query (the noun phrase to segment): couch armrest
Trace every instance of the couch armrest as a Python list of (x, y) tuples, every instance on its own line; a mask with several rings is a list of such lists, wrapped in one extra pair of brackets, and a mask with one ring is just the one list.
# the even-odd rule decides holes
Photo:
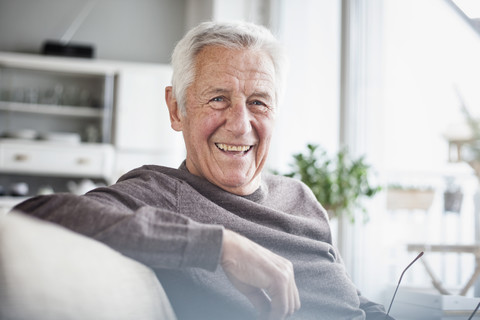
[(18, 213), (11, 213), (0, 217), (0, 319), (82, 319), (175, 319), (174, 312), (162, 287), (151, 269), (122, 255), (103, 244), (68, 230), (60, 226)]

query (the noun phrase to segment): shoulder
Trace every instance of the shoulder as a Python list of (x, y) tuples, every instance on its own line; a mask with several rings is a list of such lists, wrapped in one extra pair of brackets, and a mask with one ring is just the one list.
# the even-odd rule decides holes
[(126, 173), (119, 178), (116, 184), (140, 184), (155, 185), (161, 188), (178, 187), (186, 184), (185, 182), (189, 180), (190, 172), (180, 169), (156, 165), (145, 165), (134, 169)]
[(176, 207), (179, 191), (187, 185), (182, 178), (182, 170), (167, 167), (152, 165), (146, 165), (135, 169), (126, 173), (119, 178), (116, 183), (108, 187), (95, 189), (94, 192), (89, 193), (89, 197), (96, 197), (122, 199), (122, 202), (139, 204), (144, 205), (165, 206), (170, 203), (171, 207)]
[(126, 180), (139, 178), (143, 178), (151, 176), (161, 176), (170, 177), (175, 180), (177, 176), (181, 176), (183, 170), (178, 169), (164, 166), (154, 165), (144, 165), (134, 169), (124, 174), (119, 178), (117, 182), (125, 181)]
[(305, 193), (309, 195), (314, 197), (311, 191), (308, 186), (301, 181), (297, 179), (280, 175), (268, 173), (262, 175), (262, 179), (270, 191), (281, 191), (299, 193)]
[(268, 190), (268, 197), (270, 202), (279, 203), (290, 206), (297, 212), (299, 208), (304, 209), (306, 213), (314, 213), (325, 217), (326, 212), (314, 195), (311, 189), (303, 182), (297, 179), (268, 173), (262, 176), (263, 182)]

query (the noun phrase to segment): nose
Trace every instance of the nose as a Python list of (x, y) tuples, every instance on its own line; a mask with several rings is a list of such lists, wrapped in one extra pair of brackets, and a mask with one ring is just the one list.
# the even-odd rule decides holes
[(251, 115), (249, 111), (245, 102), (243, 101), (238, 101), (231, 105), (226, 112), (226, 116), (225, 129), (237, 135), (242, 135), (247, 133), (252, 130), (251, 119)]

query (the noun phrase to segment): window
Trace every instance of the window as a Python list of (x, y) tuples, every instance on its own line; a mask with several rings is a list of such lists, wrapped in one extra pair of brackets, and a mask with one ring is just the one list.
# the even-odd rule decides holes
[[(448, 2), (443, 0), (416, 1), (412, 0), (400, 1), (388, 0), (381, 2), (381, 37), (376, 39), (380, 41), (381, 63), (380, 78), (366, 85), (381, 88), (373, 101), (381, 104), (381, 113), (366, 115), (372, 125), (376, 123), (378, 135), (383, 139), (373, 139), (375, 145), (370, 145), (367, 150), (374, 150), (374, 160), (380, 171), (385, 187), (393, 185), (433, 190), (434, 196), (428, 209), (403, 209), (389, 210), (387, 206), (387, 193), (376, 201), (383, 201), (384, 206), (378, 205), (372, 213), (372, 221), (361, 228), (357, 234), (364, 246), (361, 263), (363, 271), (359, 279), (366, 295), (382, 297), (382, 290), (389, 284), (396, 284), (402, 270), (416, 254), (407, 250), (407, 243), (445, 244), (472, 244), (476, 241), (474, 197), (478, 188), (478, 181), (471, 167), (465, 163), (449, 163), (449, 146), (446, 136), (457, 133), (459, 128), (465, 126), (465, 115), (461, 108), (462, 100), (470, 112), (477, 118), (480, 114), (480, 92), (478, 88), (480, 69), (480, 36)], [(427, 259), (437, 277), (443, 282), (444, 286), (456, 293), (472, 273), (474, 264), (473, 256), (429, 253), (421, 259)], [(430, 278), (418, 262), (414, 270), (410, 270), (403, 282), (405, 286), (412, 286), (434, 292)], [(462, 206), (458, 213), (447, 211), (444, 206), (444, 193), (454, 186), (463, 192)], [(379, 52), (369, 52), (367, 46), (367, 55)], [(473, 289), (468, 294), (473, 296)]]

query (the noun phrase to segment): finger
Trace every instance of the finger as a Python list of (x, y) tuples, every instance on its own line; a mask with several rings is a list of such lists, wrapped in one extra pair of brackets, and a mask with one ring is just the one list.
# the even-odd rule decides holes
[(298, 304), (299, 300), (298, 291), (295, 280), (293, 266), (290, 261), (287, 261), (284, 266), (284, 271), (286, 287), (286, 300), (285, 304), (286, 308), (285, 314), (288, 316), (292, 315), (298, 308)]
[(268, 315), (270, 314), (271, 308), (271, 301), (269, 297), (263, 289), (259, 289), (257, 294), (253, 295), (249, 295), (248, 297), (250, 301), (256, 310), (258, 315), (259, 320), (260, 319), (268, 319)]
[(286, 315), (290, 316), (294, 313), (295, 309), (296, 305), (295, 307), (296, 302), (295, 297), (295, 290), (292, 284), (290, 285), (289, 294), (289, 305), (288, 314)]
[(294, 287), (295, 285), (294, 289), (295, 305), (294, 311), (296, 311), (300, 309), (301, 308), (301, 304), (299, 292), (295, 282)]
[(269, 292), (271, 300), (271, 309), (269, 319), (283, 319), (287, 316), (289, 312), (290, 296), (289, 289), (289, 285), (287, 281), (278, 281), (273, 288), (270, 288)]
[(252, 304), (256, 311), (259, 316), (260, 319), (267, 319), (268, 315), (270, 314), (271, 308), (271, 303), (270, 299), (263, 289), (253, 288), (247, 292), (243, 292), (244, 294), (249, 300)]
[(287, 302), (275, 302), (280, 300), (273, 298), (272, 297), (271, 309), (269, 314), (268, 319), (271, 320), (285, 319), (288, 315)]
[[(271, 319), (282, 319), (291, 315), (300, 308), (300, 301), (298, 289), (296, 285), (293, 269), (293, 265), (289, 261), (282, 267), (284, 268), (282, 273), (284, 280), (276, 281), (277, 289), (270, 288), (272, 302), (271, 313)], [(284, 288), (280, 285), (281, 283), (285, 284)]]
[(293, 266), (290, 261), (275, 255), (270, 260), (273, 264), (271, 267), (269, 274), (268, 283), (265, 288), (271, 300), (271, 307), (268, 319), (283, 319), (290, 314), (294, 303), (292, 299), (294, 297), (292, 289), (292, 281), (295, 288), (293, 273)]
[(253, 306), (257, 313), (260, 319), (267, 319), (271, 309), (271, 304), (270, 306), (271, 301), (269, 297), (263, 289), (260, 289), (250, 285), (248, 285), (238, 280), (233, 277), (227, 275), (232, 283), (242, 294), (246, 296)]
[(300, 308), (300, 301), (298, 289), (296, 285), (295, 279), (293, 275), (293, 277), (291, 283), (291, 291), (290, 289), (291, 295), (290, 299), (291, 305), (291, 313), (288, 315), (291, 315)]

